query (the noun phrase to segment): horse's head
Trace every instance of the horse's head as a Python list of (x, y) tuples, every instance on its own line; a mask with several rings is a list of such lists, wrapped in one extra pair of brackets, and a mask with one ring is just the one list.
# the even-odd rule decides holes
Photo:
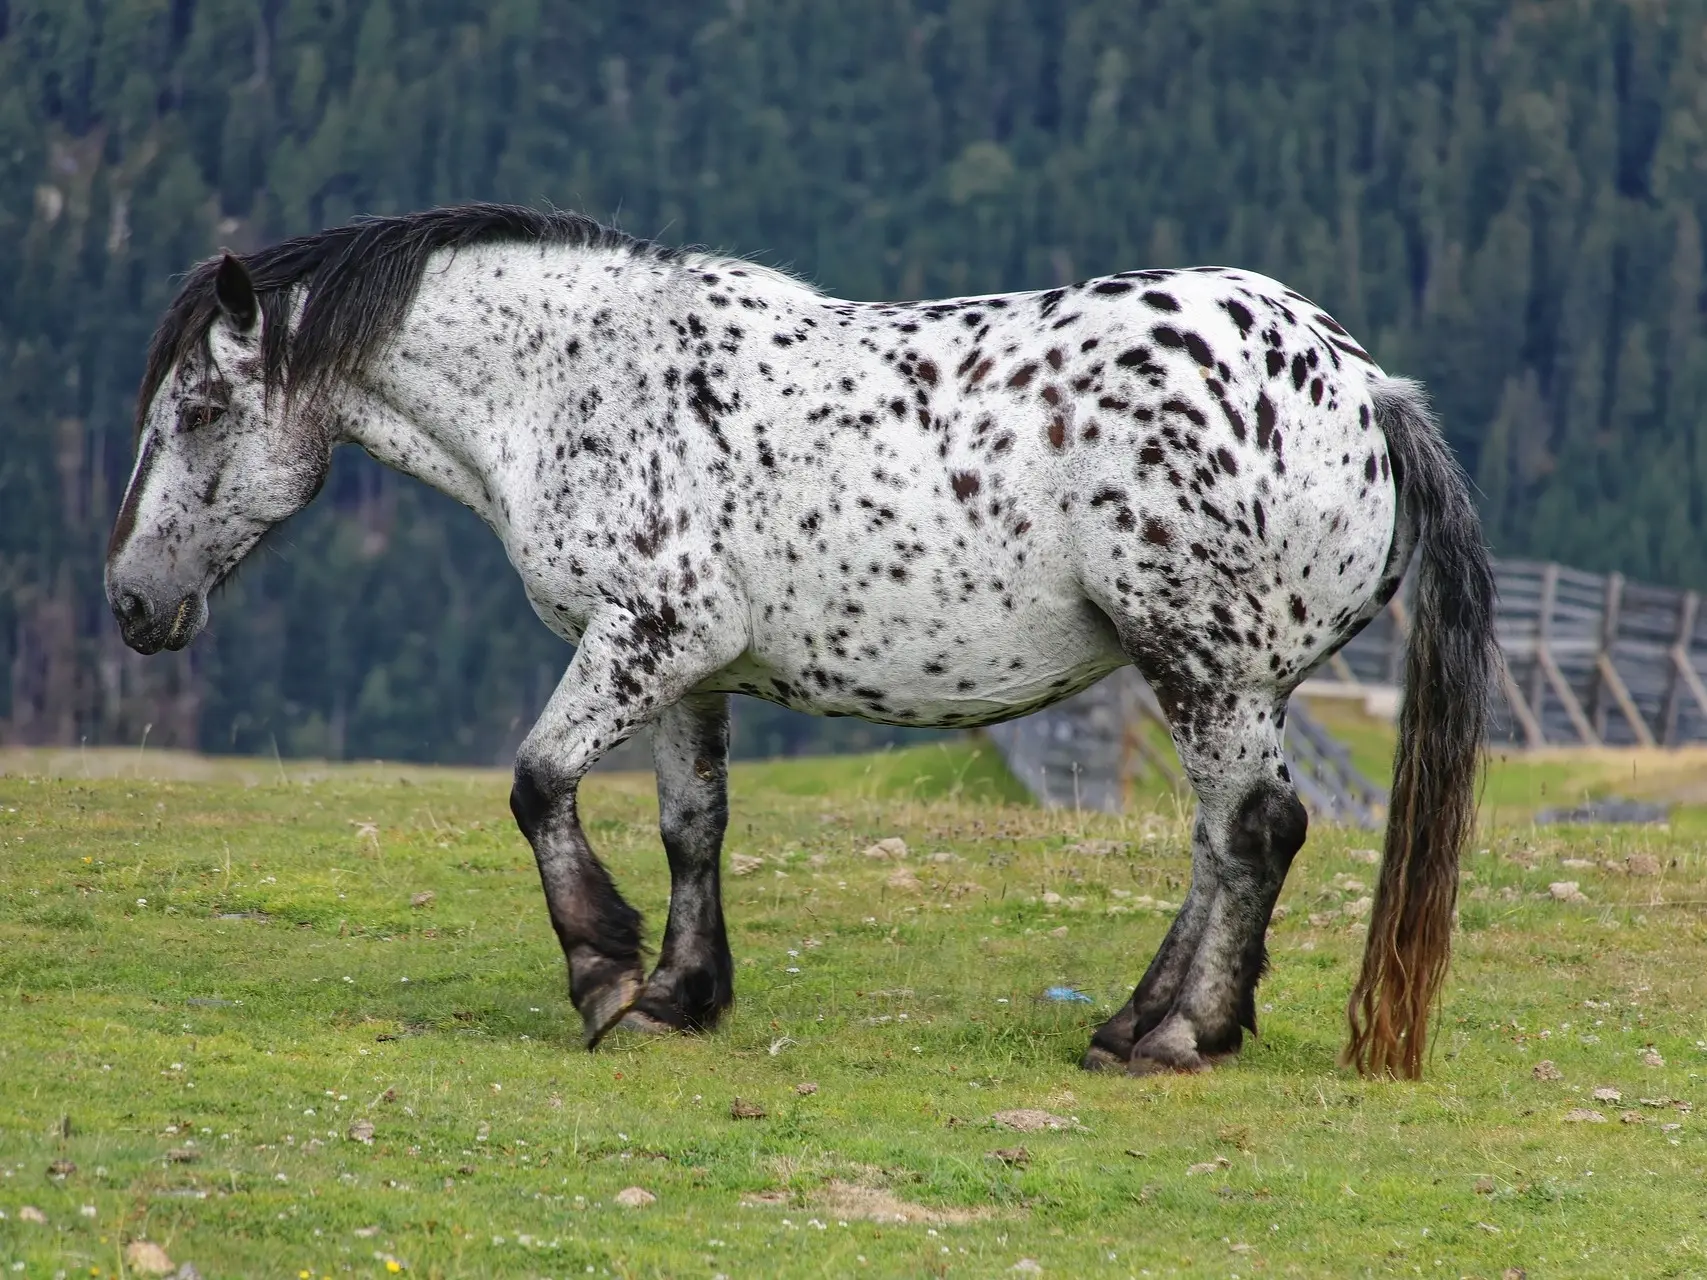
[(207, 621), (207, 595), (271, 527), (305, 506), (317, 492), (329, 468), (330, 444), (316, 408), (277, 390), (285, 335), (269, 329), (289, 327), (283, 306), (263, 306), (249, 272), (235, 256), (197, 267), (154, 338), (138, 410), (138, 457), (109, 541), (105, 577), (107, 597), (129, 646), (144, 654), (187, 646)]

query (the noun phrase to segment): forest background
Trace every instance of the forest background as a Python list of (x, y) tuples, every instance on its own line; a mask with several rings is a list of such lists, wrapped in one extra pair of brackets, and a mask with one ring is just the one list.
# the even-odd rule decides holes
[[(754, 255), (850, 298), (921, 297), (1040, 287), (1131, 267), (1226, 263), (1272, 274), (1326, 306), (1391, 369), (1428, 380), (1454, 446), (1476, 480), (1494, 549), (1707, 589), (1707, 327), (1703, 321), (1703, 222), (1707, 220), (1707, 0), (648, 0), (0, 0), (0, 742), (158, 745), (268, 754), (503, 762), (561, 672), (569, 652), (532, 617), (494, 539), (464, 510), (346, 450), (319, 502), (277, 534), (215, 601), (211, 631), (188, 653), (143, 661), (122, 648), (100, 590), (105, 533), (131, 461), (133, 397), (148, 336), (183, 270), (222, 245), (241, 250), (347, 219), (469, 199), (554, 202), (660, 239)], [(870, 745), (888, 732), (846, 721), (818, 721), (746, 702), (736, 720), (743, 755)]]

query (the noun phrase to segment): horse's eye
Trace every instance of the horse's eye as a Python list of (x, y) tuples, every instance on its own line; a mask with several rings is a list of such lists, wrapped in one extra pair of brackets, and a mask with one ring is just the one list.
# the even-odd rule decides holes
[(210, 425), (222, 415), (223, 411), (219, 406), (205, 405), (188, 406), (182, 414), (181, 423), (184, 430), (196, 430)]

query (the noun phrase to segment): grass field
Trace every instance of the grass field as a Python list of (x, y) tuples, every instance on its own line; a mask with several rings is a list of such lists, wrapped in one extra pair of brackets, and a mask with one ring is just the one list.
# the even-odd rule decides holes
[[(1148, 791), (1122, 819), (1030, 809), (985, 749), (959, 743), (887, 755), (736, 768), (728, 892), (740, 1001), (726, 1029), (704, 1040), (618, 1038), (585, 1055), (527, 849), (507, 817), (507, 779), (495, 773), (190, 761), (134, 754), (5, 757), (0, 803), (0, 1259), (5, 1275), (121, 1276), (139, 1240), (206, 1276), (444, 1276), (1069, 1275), (1707, 1275), (1707, 1119), (1704, 933), (1707, 809), (1680, 808), (1668, 828), (1536, 828), (1528, 814), (1592, 791), (1692, 794), (1704, 757), (1604, 756), (1494, 762), (1483, 835), (1467, 866), (1456, 961), (1426, 1081), (1368, 1084), (1334, 1067), (1372, 868), (1370, 834), (1318, 828), (1292, 874), (1262, 993), (1263, 1033), (1236, 1063), (1200, 1077), (1123, 1079), (1077, 1071), (1090, 1028), (1130, 991), (1185, 887), (1184, 805)], [(589, 830), (635, 901), (659, 921), (668, 888), (648, 778), (603, 774), (584, 791)], [(1021, 1133), (993, 1118), (1018, 1108), (1050, 1113), (1063, 1126)], [(890, 835), (907, 841), (905, 861), (868, 859), (861, 851)], [(1091, 1003), (1045, 1001), (1050, 985), (1075, 985)]]

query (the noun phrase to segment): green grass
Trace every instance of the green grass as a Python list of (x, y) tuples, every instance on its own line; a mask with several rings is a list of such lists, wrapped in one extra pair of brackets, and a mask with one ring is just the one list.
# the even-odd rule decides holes
[[(121, 1275), (125, 1243), (146, 1238), (212, 1277), (385, 1275), (386, 1259), (419, 1276), (998, 1275), (1031, 1258), (1050, 1275), (1564, 1275), (1707, 1274), (1707, 1121), (1650, 1098), (1707, 1104), (1702, 949), (1707, 872), (1693, 809), (1667, 829), (1535, 829), (1507, 804), (1468, 862), (1457, 957), (1426, 1082), (1369, 1084), (1334, 1068), (1360, 932), (1343, 910), (1373, 879), (1366, 833), (1318, 829), (1293, 871), (1261, 996), (1264, 1033), (1237, 1062), (1200, 1077), (1125, 1079), (1076, 1070), (1091, 1027), (1124, 997), (1165, 930), (1187, 870), (1182, 805), (1150, 792), (1121, 819), (1026, 808), (987, 752), (958, 743), (870, 757), (737, 767), (729, 852), (764, 861), (727, 884), (740, 1002), (726, 1029), (706, 1039), (617, 1039), (585, 1055), (526, 846), (509, 823), (501, 774), (412, 769), (197, 764), (200, 781), (160, 781), (178, 766), (137, 756), (69, 757), (60, 777), (0, 776), (0, 1267), (29, 1276)], [(668, 887), (648, 778), (605, 774), (587, 783), (583, 807), (592, 837), (648, 918), (659, 921)], [(918, 888), (889, 887), (895, 867), (860, 852), (889, 834), (906, 838)], [(1027, 1106), (1073, 1119), (1078, 1128), (1018, 1135), (990, 1117)], [(1538, 785), (1517, 760), (1495, 766), (1489, 789), (1518, 798)], [(1612, 785), (1616, 762), (1546, 783), (1552, 790)], [(1603, 870), (1633, 853), (1661, 860), (1657, 878)], [(1040, 1000), (1053, 983), (1077, 984), (1093, 1005)], [(618, 1208), (616, 1193), (637, 1185), (658, 1197), (648, 1208)], [(1548, 883), (1578, 880), (1587, 903), (1553, 901)], [(730, 1117), (735, 1097), (765, 1109), (762, 1120)], [(1022, 1146), (1030, 1161), (1013, 1168), (987, 1153)], [(1566, 1123), (1572, 1108), (1596, 1108), (1608, 1123)], [(345, 1136), (358, 1119), (374, 1124), (371, 1146)], [(1556, 1062), (1562, 1081), (1534, 1079), (1541, 1058)], [(1592, 1101), (1595, 1086), (1620, 1089), (1622, 1103)]]

